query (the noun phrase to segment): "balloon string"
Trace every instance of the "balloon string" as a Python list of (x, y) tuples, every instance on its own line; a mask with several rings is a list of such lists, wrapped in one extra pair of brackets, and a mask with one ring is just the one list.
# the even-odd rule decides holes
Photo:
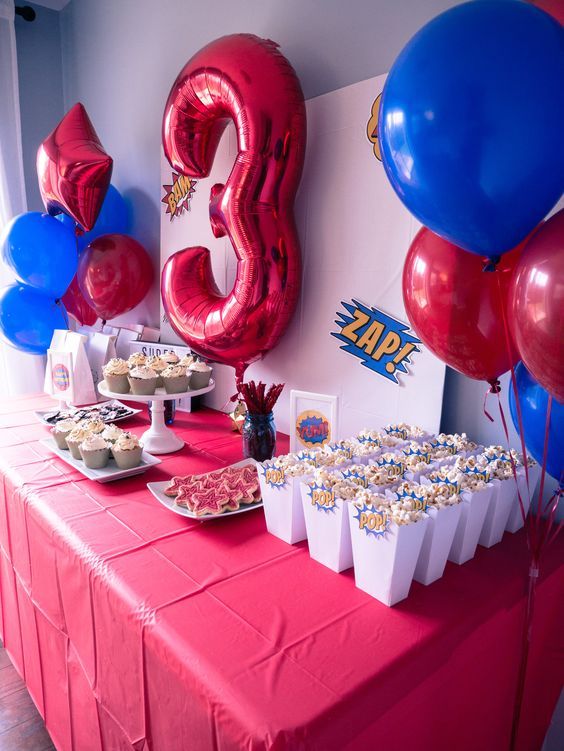
[[(516, 376), (512, 357), (510, 337), (506, 311), (506, 306), (503, 298), (501, 286), (501, 273), (498, 269), (496, 275), (498, 298), (498, 303), (502, 314), (502, 318), (507, 358), (508, 363), (510, 363), (511, 383), (514, 392), (518, 423), (519, 430), (518, 430), (523, 458), (528, 496), (530, 506), (532, 502), (529, 473), (528, 460), (523, 423), (520, 398), (518, 393)], [(527, 541), (529, 545), (533, 546), (533, 539), (536, 535), (533, 527), (530, 522), (527, 528), (527, 537), (532, 536)], [(507, 440), (509, 446), (509, 438), (507, 430), (506, 433)]]
[(484, 395), (483, 408), (484, 415), (491, 421), (489, 422), (494, 422), (494, 419), (487, 409), (487, 402), (489, 394), (498, 394), (500, 390), (500, 383), (498, 379), (493, 379), (487, 383), (489, 383), (489, 388)]
[[(540, 538), (538, 541), (538, 555), (540, 553), (546, 538), (546, 526), (541, 538), (540, 533), (542, 514), (543, 509), (542, 504), (546, 474), (546, 467), (547, 463), (549, 435), (552, 404), (552, 395), (549, 394), (546, 414), (542, 466), (540, 483), (536, 517), (536, 532)], [(550, 516), (547, 526), (551, 527)]]
[[(520, 510), (524, 525), (527, 523), (527, 516), (521, 495), (518, 481), (517, 480), (517, 471), (515, 461), (511, 449), (509, 449), (509, 454), (512, 471), (517, 490), (517, 494)], [(508, 428), (499, 392), (497, 392), (499, 412), (504, 432), (508, 444), (509, 446), (509, 435)], [(527, 545), (528, 549), (531, 549), (529, 534), (526, 534)]]

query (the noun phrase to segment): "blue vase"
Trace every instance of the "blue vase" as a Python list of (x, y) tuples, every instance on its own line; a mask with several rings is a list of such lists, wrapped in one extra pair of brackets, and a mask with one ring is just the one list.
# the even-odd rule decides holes
[(252, 458), (258, 461), (264, 461), (272, 458), (275, 452), (276, 442), (276, 430), (273, 417), (273, 412), (264, 415), (247, 413), (242, 431), (243, 441), (243, 454), (245, 458)]

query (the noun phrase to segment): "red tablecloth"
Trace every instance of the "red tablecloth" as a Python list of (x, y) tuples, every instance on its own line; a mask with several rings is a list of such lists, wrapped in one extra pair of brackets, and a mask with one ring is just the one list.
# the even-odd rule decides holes
[[(448, 564), (443, 579), (427, 588), (414, 583), (409, 599), (390, 610), (355, 588), (352, 571), (338, 575), (309, 559), (306, 543), (291, 547), (266, 533), (262, 511), (207, 523), (191, 522), (162, 508), (147, 491), (145, 482), (166, 479), (171, 474), (206, 471), (241, 459), (241, 444), (224, 415), (207, 410), (178, 417), (176, 428), (191, 445), (142, 476), (107, 485), (88, 481), (37, 443), (46, 433), (32, 412), (50, 403), (45, 396), (0, 402), (0, 496), (1, 631), (11, 658), (27, 684), (58, 750), (206, 751), (210, 749), (349, 749), (499, 751), (508, 747), (524, 609), (525, 544), (523, 534), (505, 535), (503, 542), (489, 550), (479, 548), (476, 558), (463, 566)], [(563, 678), (563, 547), (561, 539), (548, 553), (539, 590), (520, 749), (539, 750)], [(130, 423), (140, 433), (144, 421), (137, 419)]]

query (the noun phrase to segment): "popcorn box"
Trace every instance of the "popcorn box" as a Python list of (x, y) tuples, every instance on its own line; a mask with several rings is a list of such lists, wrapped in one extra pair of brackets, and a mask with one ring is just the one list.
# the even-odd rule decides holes
[(524, 467), (517, 468), (517, 482), (519, 493), (515, 493), (514, 503), (511, 509), (505, 529), (511, 533), (515, 533), (524, 526), (524, 521), (519, 498), (519, 494), (523, 505), (523, 510), (526, 518), (528, 514), (532, 498), (536, 488), (536, 484), (535, 479), (531, 473), (531, 469), (535, 469), (535, 467), (529, 468), (530, 493), (527, 484), (527, 480)]
[(332, 490), (314, 486), (310, 484), (301, 482), (301, 496), (305, 521), (310, 556), (315, 560), (336, 572), (340, 572), (352, 567), (353, 563), (349, 518), (347, 508), (348, 502), (339, 498), (335, 498)]
[(426, 512), (429, 517), (414, 574), (414, 579), (425, 585), (431, 584), (443, 575), (447, 560), (460, 519), (464, 503), (462, 501), (455, 505), (438, 508), (428, 507)]
[(513, 476), (511, 479), (501, 480), (494, 479), (489, 484), (493, 485), (493, 492), (492, 497), (484, 522), (479, 539), (479, 544), (485, 547), (490, 547), (501, 541), (517, 494), (517, 487)]
[(282, 470), (267, 464), (261, 464), (259, 468), (259, 480), (264, 507), (267, 528), (270, 533), (288, 543), (293, 544), (306, 539), (307, 535), (300, 490), (300, 483), (306, 478), (302, 477), (290, 477)]
[(448, 556), (448, 560), (458, 564), (462, 564), (474, 557), (475, 552), (485, 519), (492, 497), (494, 490), (492, 483), (488, 483), (484, 489), (474, 492), (462, 491), (461, 510), (459, 520)]
[(425, 533), (428, 518), (424, 518), (411, 524), (398, 525), (390, 521), (385, 515), (368, 507), (361, 508), (350, 502), (348, 508), (356, 586), (388, 606), (393, 605), (407, 597)]

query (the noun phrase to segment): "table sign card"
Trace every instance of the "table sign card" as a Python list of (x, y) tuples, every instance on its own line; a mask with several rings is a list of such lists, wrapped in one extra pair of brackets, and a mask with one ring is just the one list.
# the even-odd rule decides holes
[(309, 449), (320, 448), (337, 439), (338, 435), (338, 397), (310, 392), (291, 390), (290, 395), (290, 450), (294, 451), (302, 449)]

